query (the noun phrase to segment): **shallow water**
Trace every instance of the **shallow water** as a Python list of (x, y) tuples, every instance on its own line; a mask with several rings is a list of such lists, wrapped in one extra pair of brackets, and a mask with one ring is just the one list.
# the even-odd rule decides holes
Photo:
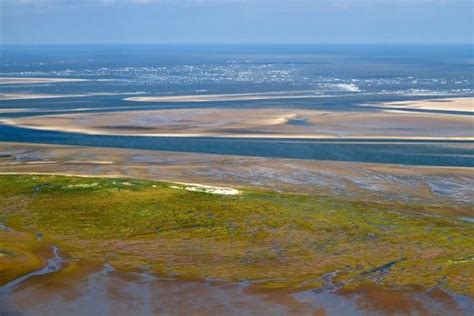
[(303, 159), (364, 162), (423, 165), (454, 166), (473, 167), (474, 162), (472, 158), (473, 146), (472, 142), (406, 142), (389, 141), (385, 142), (361, 141), (325, 141), (315, 140), (259, 139), (217, 138), (144, 137), (88, 135), (47, 131), (39, 131), (0, 125), (0, 141), (5, 141), (76, 145), (154, 150), (216, 154)]
[(45, 275), (56, 272), (60, 270), (64, 263), (64, 259), (60, 255), (60, 251), (58, 247), (52, 245), (52, 250), (53, 258), (48, 259), (47, 263), (45, 267), (39, 270), (31, 272), (11, 281), (0, 288), (0, 293), (6, 293), (7, 295), (11, 292), (22, 283), (31, 278), (36, 276), (40, 276)]
[(52, 315), (63, 314), (86, 315), (125, 315), (182, 314), (205, 315), (214, 314), (237, 315), (247, 314), (296, 315), (375, 315), (397, 313), (423, 315), (472, 315), (474, 305), (471, 299), (450, 293), (436, 287), (427, 291), (401, 291), (385, 289), (377, 286), (371, 286), (349, 291), (325, 291), (318, 293), (307, 291), (294, 293), (276, 290), (263, 290), (253, 288), (250, 282), (231, 283), (215, 282), (196, 282), (161, 279), (146, 272), (119, 272), (107, 264), (101, 268), (97, 266), (84, 269), (81, 273), (70, 278), (46, 277), (39, 279), (32, 278), (20, 285), (12, 292), (0, 294), (0, 314), (5, 315), (20, 313), (24, 315)]
[[(90, 112), (180, 108), (225, 107), (250, 108), (275, 107), (354, 111), (376, 110), (358, 106), (368, 103), (438, 97), (473, 96), (472, 57), (472, 45), (306, 45), (188, 46), (184, 45), (170, 46), (112, 46), (1, 46), (0, 76), (82, 78), (88, 81), (48, 84), (0, 85), (0, 93), (86, 94), (90, 96), (70, 98), (0, 101), (0, 109), (21, 109), (27, 112), (1, 113), (0, 118), (4, 118), (53, 113)], [(188, 138), (161, 138), (82, 135), (0, 126), (0, 141), (9, 141), (133, 148), (190, 152), (324, 160), (389, 163), (421, 165), (473, 166), (472, 143), (439, 142), (409, 144), (376, 142), (351, 143), (308, 141)], [(286, 94), (299, 94), (303, 91), (315, 95), (312, 99), (263, 100), (187, 103), (140, 103), (123, 100), (131, 95), (174, 95), (282, 92)], [(292, 123), (305, 125), (301, 120)]]

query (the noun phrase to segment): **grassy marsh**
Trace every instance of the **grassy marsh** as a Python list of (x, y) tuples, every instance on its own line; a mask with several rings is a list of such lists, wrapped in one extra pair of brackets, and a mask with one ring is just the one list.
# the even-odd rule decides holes
[[(445, 207), (349, 200), (339, 196), (333, 198), (311, 195), (286, 194), (267, 191), (243, 190), (242, 194), (231, 196), (194, 192), (172, 188), (175, 184), (142, 180), (89, 178), (57, 176), (1, 175), (0, 180), (0, 222), (14, 231), (0, 231), (0, 284), (4, 284), (18, 276), (35, 269), (44, 262), (44, 249), (52, 244), (58, 245), (63, 253), (76, 264), (108, 262), (118, 269), (127, 270), (145, 269), (161, 276), (192, 280), (210, 279), (228, 281), (250, 280), (260, 287), (294, 289), (316, 288), (323, 285), (322, 275), (335, 271), (334, 281), (347, 281), (347, 287), (362, 285), (379, 268), (390, 262), (395, 262), (385, 274), (376, 281), (387, 287), (427, 289), (437, 285), (456, 292), (474, 297), (474, 225), (457, 219), (457, 214), (467, 211)], [(40, 242), (34, 236), (38, 231), (44, 236)]]

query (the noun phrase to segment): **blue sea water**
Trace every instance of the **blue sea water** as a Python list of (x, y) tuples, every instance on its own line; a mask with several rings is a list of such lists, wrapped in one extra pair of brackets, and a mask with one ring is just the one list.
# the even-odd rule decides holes
[[(84, 94), (86, 97), (27, 100), (0, 100), (0, 108), (18, 108), (26, 111), (0, 114), (0, 119), (22, 116), (68, 113), (72, 111), (90, 112), (199, 107), (235, 107), (239, 108), (284, 107), (353, 111), (368, 110), (359, 105), (374, 102), (429, 98), (474, 96), (474, 58), (472, 45), (210, 45), (133, 45), (77, 46), (0, 46), (0, 77), (31, 77), (88, 79), (87, 81), (62, 83), (0, 85), (0, 93)], [(421, 165), (474, 166), (471, 142), (392, 142), (369, 141), (356, 143), (345, 140), (336, 141), (192, 138), (175, 138), (100, 136), (41, 131), (0, 125), (0, 141), (11, 141), (98, 146), (191, 152), (327, 160), (393, 163)], [(270, 92), (314, 94), (314, 98), (307, 99), (155, 104), (124, 101), (126, 97), (138, 95), (172, 95), (242, 93), (265, 93)]]

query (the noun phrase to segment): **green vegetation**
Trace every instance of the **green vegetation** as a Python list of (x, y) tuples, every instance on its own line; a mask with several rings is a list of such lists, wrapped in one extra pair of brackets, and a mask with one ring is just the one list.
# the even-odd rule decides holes
[[(45, 260), (41, 248), (54, 244), (61, 248), (62, 253), (80, 263), (99, 263), (108, 262), (118, 269), (128, 270), (147, 269), (160, 275), (191, 279), (209, 278), (229, 281), (250, 280), (263, 287), (302, 289), (321, 286), (321, 276), (329, 272), (340, 271), (335, 281), (354, 280), (347, 286), (355, 286), (368, 281), (363, 275), (390, 262), (395, 262), (379, 282), (388, 287), (411, 287), (426, 288), (439, 285), (457, 292), (474, 296), (474, 224), (456, 219), (456, 209), (389, 203), (385, 204), (343, 199), (249, 190), (239, 195), (227, 196), (188, 191), (172, 188), (172, 184), (128, 179), (109, 179), (49, 176), (2, 175), (0, 179), (0, 223), (12, 228), (13, 232), (0, 232), (0, 285), (36, 267)], [(44, 237), (40, 243), (33, 238), (35, 232), (41, 232)]]

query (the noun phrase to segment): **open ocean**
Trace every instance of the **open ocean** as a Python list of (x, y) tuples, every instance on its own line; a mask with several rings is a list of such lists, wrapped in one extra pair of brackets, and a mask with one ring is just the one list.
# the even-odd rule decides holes
[[(154, 109), (218, 107), (248, 108), (279, 107), (350, 111), (365, 111), (369, 108), (359, 106), (368, 103), (434, 98), (474, 96), (474, 45), (263, 45), (225, 45), (221, 46), (203, 45), (135, 45), (77, 46), (0, 46), (0, 77), (81, 78), (87, 81), (62, 83), (0, 85), (0, 93), (81, 94), (85, 97), (26, 100), (0, 100), (0, 108), (23, 108), (25, 112), (0, 114), (0, 119), (23, 116), (51, 114)], [(409, 164), (418, 165), (474, 166), (473, 143), (465, 141), (378, 141), (262, 139), (182, 138), (103, 136), (44, 131), (0, 125), (0, 141), (96, 146), (255, 156), (345, 161)], [(213, 94), (263, 93), (282, 92), (287, 94), (310, 93), (314, 98), (300, 99), (183, 103), (136, 103), (122, 100), (129, 96)]]

